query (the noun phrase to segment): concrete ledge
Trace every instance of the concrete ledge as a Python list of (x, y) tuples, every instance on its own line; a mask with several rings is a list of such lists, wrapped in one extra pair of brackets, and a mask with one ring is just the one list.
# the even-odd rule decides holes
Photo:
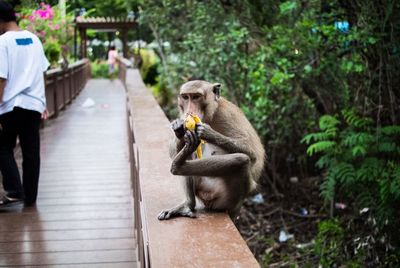
[(133, 178), (133, 186), (137, 187), (135, 199), (137, 206), (135, 214), (140, 222), (136, 223), (139, 239), (139, 257), (142, 267), (244, 267), (260, 267), (229, 217), (224, 213), (198, 213), (198, 218), (194, 219), (184, 218), (178, 218), (166, 221), (158, 221), (157, 216), (162, 209), (174, 206), (181, 202), (184, 198), (180, 177), (171, 175), (170, 170), (171, 161), (168, 154), (168, 144), (173, 134), (170, 128), (170, 123), (154, 98), (143, 83), (137, 70), (128, 68), (126, 76), (126, 85), (128, 97), (128, 108), (131, 119), (131, 146)]

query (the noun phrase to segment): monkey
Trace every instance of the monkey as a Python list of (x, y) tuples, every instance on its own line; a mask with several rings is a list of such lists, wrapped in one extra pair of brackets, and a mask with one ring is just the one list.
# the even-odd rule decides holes
[[(259, 136), (240, 108), (220, 95), (221, 84), (198, 80), (183, 83), (178, 94), (178, 106), (180, 117), (171, 122), (171, 126), (175, 135), (170, 145), (170, 155), (172, 159), (171, 172), (174, 175), (184, 176), (184, 188), (186, 195), (185, 201), (175, 207), (161, 211), (158, 216), (158, 220), (165, 220), (179, 216), (195, 218), (196, 198), (203, 203), (206, 210), (227, 212), (233, 221), (239, 213), (243, 202), (248, 194), (255, 189), (264, 167), (265, 152)], [(201, 119), (201, 123), (196, 124), (195, 131), (185, 130), (184, 125), (184, 118), (190, 114), (195, 114)], [(202, 144), (203, 154), (202, 159), (197, 159), (195, 151), (201, 140), (206, 142)]]

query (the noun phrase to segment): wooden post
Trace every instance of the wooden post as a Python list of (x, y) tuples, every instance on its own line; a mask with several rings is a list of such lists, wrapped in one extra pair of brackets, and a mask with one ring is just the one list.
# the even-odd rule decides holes
[(123, 56), (124, 58), (128, 58), (128, 46), (127, 41), (128, 43), (127, 36), (127, 29), (123, 29), (122, 31), (122, 35), (123, 51)]
[(84, 39), (84, 45), (83, 58), (87, 58), (87, 30), (85, 27), (83, 31)]
[(86, 28), (79, 28), (80, 38), (81, 38), (80, 43), (80, 54), (79, 52), (80, 57), (79, 57), (80, 59), (88, 57), (87, 56), (87, 37)]
[(80, 42), (80, 48), (79, 55), (79, 59), (81, 59), (85, 56), (83, 55), (84, 47), (83, 43), (84, 41), (84, 30), (83, 28), (79, 28)]

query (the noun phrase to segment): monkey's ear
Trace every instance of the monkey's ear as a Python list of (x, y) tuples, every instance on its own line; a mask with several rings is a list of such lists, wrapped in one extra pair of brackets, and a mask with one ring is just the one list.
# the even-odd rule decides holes
[(219, 83), (214, 83), (213, 86), (213, 92), (215, 95), (215, 100), (218, 100), (220, 97), (220, 90), (221, 84)]

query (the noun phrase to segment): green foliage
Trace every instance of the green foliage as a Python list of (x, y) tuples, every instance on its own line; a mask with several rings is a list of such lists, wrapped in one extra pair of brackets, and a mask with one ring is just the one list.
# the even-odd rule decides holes
[(106, 62), (94, 61), (96, 62), (91, 62), (91, 77), (94, 78), (109, 78), (109, 67), (107, 63)]
[(45, 54), (50, 63), (51, 63), (54, 65), (57, 63), (61, 55), (61, 45), (56, 40), (52, 39), (49, 40), (43, 44), (43, 49), (44, 47)]
[[(309, 134), (303, 138), (303, 142), (309, 144), (307, 152), (310, 156), (317, 153), (321, 156), (317, 163), (319, 167), (326, 169), (326, 175), (321, 185), (321, 195), (327, 201), (331, 201), (336, 194), (340, 198), (352, 203), (355, 209), (366, 207), (370, 208), (373, 216), (377, 221), (377, 228), (383, 233), (395, 228), (398, 224), (399, 213), (397, 205), (400, 201), (400, 139), (399, 126), (395, 125), (374, 128), (372, 118), (361, 117), (352, 110), (345, 110), (342, 114), (341, 120), (344, 120), (340, 125), (339, 116), (323, 116), (320, 120), (320, 126), (321, 132)], [(400, 234), (396, 231), (397, 235), (393, 236), (394, 242), (398, 243), (397, 238)]]
[(70, 1), (69, 10), (72, 12), (77, 9), (85, 8), (86, 12), (88, 12), (90, 16), (97, 16), (101, 17), (103, 16), (108, 17), (106, 16), (115, 17), (123, 17), (127, 15), (128, 11), (128, 5), (126, 0), (109, 0), (105, 1), (91, 0), (76, 0), (74, 1)]
[(319, 257), (322, 267), (332, 267), (335, 263), (343, 261), (341, 254), (343, 249), (344, 237), (344, 231), (337, 219), (332, 219), (320, 222), (318, 226), (318, 233), (315, 242), (314, 251), (315, 249), (315, 254)]
[[(152, 30), (160, 59), (158, 82), (162, 85), (155, 90), (166, 95), (171, 108), (178, 88), (185, 81), (196, 78), (222, 83), (222, 95), (240, 106), (260, 135), (265, 145), (269, 161), (267, 171), (278, 189), (284, 189), (285, 178), (294, 175), (306, 176), (321, 172), (325, 176), (321, 184), (321, 195), (327, 202), (337, 197), (348, 201), (354, 209), (367, 206), (378, 223), (380, 232), (388, 233), (394, 227), (398, 213), (394, 205), (398, 203), (398, 192), (400, 100), (397, 88), (400, 83), (400, 51), (400, 5), (399, 1), (375, 1), (371, 0), (339, 1), (300, 1), (296, 0), (234, 1), (182, 1), (130, 0), (141, 5), (140, 22)], [(312, 169), (314, 161), (319, 169)], [(395, 235), (388, 235), (392, 241)]]
[(73, 19), (72, 14), (67, 14), (63, 18), (59, 6), (51, 6), (45, 3), (37, 4), (32, 1), (24, 1), (22, 6), (18, 7), (19, 24), (21, 28), (32, 32), (37, 35), (42, 42), (46, 55), (52, 66), (57, 66), (62, 52), (67, 53), (69, 49), (68, 47), (72, 47), (72, 38), (68, 38), (73, 35), (72, 23)]
[[(141, 64), (140, 69), (140, 73), (143, 80), (146, 84), (154, 85), (157, 83), (156, 78), (158, 74), (157, 70), (159, 62), (158, 58), (153, 50), (149, 49), (140, 49)], [(139, 52), (135, 50), (133, 53), (136, 54)]]

